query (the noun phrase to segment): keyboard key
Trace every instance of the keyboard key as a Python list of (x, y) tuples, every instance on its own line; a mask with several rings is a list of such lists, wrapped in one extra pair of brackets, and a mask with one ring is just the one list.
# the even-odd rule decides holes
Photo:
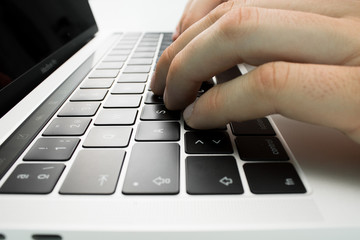
[(124, 63), (125, 62), (103, 62), (99, 64), (96, 69), (121, 69), (123, 67)]
[(51, 192), (55, 186), (63, 171), (66, 165), (62, 164), (19, 164), (16, 168), (11, 175), (0, 189), (0, 193), (21, 194), (47, 194)]
[(155, 52), (157, 48), (158, 47), (153, 46), (150, 46), (146, 47), (140, 47), (136, 48), (136, 50), (134, 51), (139, 52)]
[[(124, 55), (111, 55), (113, 56), (109, 56), (105, 57), (106, 58), (102, 61), (105, 62), (125, 62), (128, 56)], [(118, 47), (117, 49), (119, 49)]]
[(177, 122), (141, 122), (138, 126), (135, 138), (136, 141), (178, 141), (180, 138), (180, 124)]
[(138, 47), (146, 47), (151, 46), (156, 47), (158, 44), (157, 40), (156, 42), (140, 42)]
[(126, 67), (123, 72), (126, 73), (149, 73), (151, 68), (151, 65), (130, 65)]
[(267, 118), (260, 118), (258, 119), (241, 122), (234, 122), (230, 123), (233, 134), (237, 136), (243, 135), (246, 136), (256, 135), (269, 136), (275, 136), (276, 134), (269, 121)]
[(192, 156), (186, 158), (186, 186), (188, 194), (241, 194), (244, 192), (235, 158), (231, 156)]
[(146, 104), (164, 104), (163, 97), (161, 96), (155, 95), (153, 92), (149, 91), (146, 96), (145, 101)]
[(148, 78), (148, 74), (144, 73), (135, 73), (131, 74), (122, 74), (118, 79), (118, 81), (119, 83), (124, 82), (141, 82), (145, 83), (146, 82)]
[(273, 160), (283, 161), (290, 160), (287, 154), (280, 141), (276, 137), (268, 136), (270, 137), (264, 136), (245, 136), (243, 137), (237, 137), (235, 141), (239, 154), (241, 159), (245, 161), (275, 161)]
[(143, 83), (117, 83), (114, 87), (111, 93), (114, 94), (141, 94), (143, 93), (145, 88), (145, 84)]
[(98, 69), (94, 71), (89, 75), (89, 78), (115, 78), (119, 74), (119, 70), (115, 69)]
[(138, 143), (134, 145), (131, 154), (123, 188), (123, 194), (175, 194), (179, 193), (179, 168), (180, 148), (178, 144), (172, 143)]
[(108, 91), (109, 90), (103, 89), (78, 89), (70, 99), (70, 101), (102, 101), (105, 97)]
[(229, 136), (226, 132), (214, 131), (206, 131), (208, 132), (201, 131), (196, 132), (185, 132), (185, 149), (186, 153), (201, 154), (216, 154), (233, 153), (233, 151)]
[(129, 49), (114, 49), (116, 50), (112, 50), (109, 54), (110, 56), (113, 55), (126, 55), (126, 56), (130, 54), (131, 52), (131, 50)]
[(114, 148), (119, 147), (117, 148), (129, 146), (128, 145), (132, 131), (132, 127), (115, 127), (106, 126), (102, 127), (93, 127), (90, 131), (83, 144), (83, 147), (107, 147)]
[(98, 102), (68, 102), (59, 113), (58, 116), (61, 117), (65, 117), (80, 116), (84, 117), (89, 116), (94, 116), (98, 109), (100, 105), (100, 103)]
[(80, 140), (81, 139), (75, 138), (39, 138), (32, 147), (29, 152), (25, 155), (24, 160), (27, 161), (66, 161), (70, 159), (74, 151)]
[(238, 77), (242, 75), (238, 67), (236, 66), (234, 66), (227, 70), (217, 75), (216, 74), (216, 79), (218, 84), (223, 83)]
[(110, 150), (84, 150), (80, 151), (75, 160), (60, 190), (61, 194), (111, 194), (115, 192), (115, 190), (123, 161), (125, 155), (125, 151), (116, 149)]
[[(154, 56), (154, 52), (135, 52), (132, 56), (132, 58), (153, 58)], [(139, 46), (151, 46), (149, 45), (143, 45), (141, 42)], [(155, 47), (157, 44), (158, 43), (155, 43)]]
[(83, 83), (80, 88), (83, 89), (107, 89), (111, 87), (114, 81), (114, 79), (86, 79)]
[(142, 96), (140, 95), (110, 95), (107, 100), (104, 104), (104, 108), (136, 108), (140, 106), (140, 104)]
[(95, 121), (95, 125), (134, 125), (137, 114), (137, 109), (102, 109), (99, 114)]
[(91, 121), (91, 119), (89, 118), (81, 118), (67, 117), (65, 118), (55, 118), (51, 123), (46, 129), (43, 134), (43, 136), (80, 136), (84, 134), (87, 128)]
[(266, 194), (289, 193), (305, 193), (306, 190), (301, 180), (292, 164), (288, 163), (246, 163), (244, 167), (245, 174), (250, 187), (251, 192), (258, 194)]
[(227, 130), (227, 126), (225, 124), (225, 126), (213, 129), (196, 129), (190, 127), (190, 125), (189, 127), (185, 121), (184, 122), (184, 128), (185, 130), (200, 131), (225, 131)]
[(166, 109), (165, 105), (161, 104), (157, 104), (155, 105), (146, 105), (143, 107), (140, 119), (143, 120), (180, 120), (180, 112), (178, 111), (170, 111), (167, 109)]
[(153, 59), (151, 58), (133, 58), (135, 59), (130, 59), (128, 63), (128, 65), (151, 65), (153, 61)]

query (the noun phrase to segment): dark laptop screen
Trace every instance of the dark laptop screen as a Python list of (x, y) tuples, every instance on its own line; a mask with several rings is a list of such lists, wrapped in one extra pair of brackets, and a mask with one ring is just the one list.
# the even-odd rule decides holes
[(0, 0), (0, 7), (0, 117), (2, 116), (69, 57), (73, 54), (91, 38), (97, 30), (96, 24), (87, 0), (33, 0), (29, 1), (19, 0)]

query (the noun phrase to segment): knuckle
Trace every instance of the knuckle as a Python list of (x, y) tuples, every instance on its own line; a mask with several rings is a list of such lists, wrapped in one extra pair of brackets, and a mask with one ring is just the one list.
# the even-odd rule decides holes
[[(220, 28), (224, 36), (230, 39), (234, 39), (234, 37), (238, 37), (238, 33), (244, 34), (246, 33), (246, 29), (249, 29), (250, 25), (252, 30), (254, 27), (258, 26), (259, 22), (259, 13), (257, 8), (249, 7), (236, 7), (238, 8), (234, 8), (227, 13), (224, 17), (222, 22), (221, 23)], [(239, 30), (239, 26), (241, 30), (240, 32)]]
[(289, 77), (289, 64), (282, 62), (272, 62), (263, 65), (258, 68), (257, 75), (255, 79), (255, 85), (256, 89), (260, 90), (260, 94), (267, 97), (272, 99), (280, 94), (286, 88)]
[(210, 112), (219, 111), (217, 110), (221, 109), (224, 104), (224, 97), (221, 93), (221, 84), (214, 87), (212, 88), (208, 91), (209, 97), (206, 98), (206, 102), (207, 110)]
[(220, 4), (208, 14), (206, 16), (207, 20), (209, 21), (210, 25), (214, 23), (222, 16), (226, 13), (230, 11), (233, 7), (235, 3), (233, 2), (235, 1), (227, 1)]

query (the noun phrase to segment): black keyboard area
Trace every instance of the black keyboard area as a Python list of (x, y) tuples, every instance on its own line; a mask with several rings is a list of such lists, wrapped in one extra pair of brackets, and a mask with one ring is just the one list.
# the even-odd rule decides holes
[[(306, 193), (306, 189), (294, 164), (268, 118), (264, 118), (229, 124), (222, 128), (202, 131), (189, 128), (183, 121), (180, 112), (167, 110), (161, 96), (154, 95), (148, 87), (150, 76), (160, 55), (171, 43), (171, 33), (128, 33), (122, 35), (119, 40), (84, 79), (41, 131), (35, 134), (34, 140), (17, 161), (0, 188), (1, 194), (48, 194), (75, 195), (109, 195), (117, 193), (125, 195), (176, 195), (181, 193), (181, 182), (185, 183), (184, 194), (193, 195), (233, 194), (271, 194)], [(221, 83), (228, 77), (233, 78), (241, 74), (237, 68), (233, 68), (221, 74)], [(205, 82), (199, 92), (199, 96), (213, 86), (211, 82)]]

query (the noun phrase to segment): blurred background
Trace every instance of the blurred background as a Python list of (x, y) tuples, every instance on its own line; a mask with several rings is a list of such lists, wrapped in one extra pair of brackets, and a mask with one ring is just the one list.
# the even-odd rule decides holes
[[(111, 31), (115, 30), (126, 31), (174, 31), (175, 28), (180, 18), (187, 1), (188, 0), (111, 0), (89, 0), (91, 6), (95, 15), (96, 20), (101, 31)], [(154, 9), (152, 5), (156, 5), (156, 11), (154, 12), (149, 11), (148, 9)], [(157, 17), (149, 17), (155, 14)], [(135, 12), (138, 14), (129, 14)]]

